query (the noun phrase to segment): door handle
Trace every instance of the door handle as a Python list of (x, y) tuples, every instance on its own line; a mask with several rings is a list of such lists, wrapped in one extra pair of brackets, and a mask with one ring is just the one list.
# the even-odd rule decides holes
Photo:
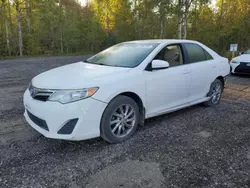
[(190, 73), (190, 71), (188, 70), (186, 70), (182, 73), (185, 75)]
[(213, 66), (212, 67), (212, 68), (216, 68), (218, 66), (215, 65)]

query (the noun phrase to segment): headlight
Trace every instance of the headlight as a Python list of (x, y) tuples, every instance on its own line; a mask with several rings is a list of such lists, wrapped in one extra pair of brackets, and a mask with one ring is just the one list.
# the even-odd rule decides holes
[(232, 60), (231, 63), (234, 63), (239, 64), (239, 61), (235, 60)]
[(56, 91), (50, 96), (48, 100), (50, 101), (54, 101), (59, 102), (63, 104), (64, 104), (80, 100), (90, 97), (98, 90), (98, 87), (93, 88), (84, 89), (76, 90), (60, 90)]

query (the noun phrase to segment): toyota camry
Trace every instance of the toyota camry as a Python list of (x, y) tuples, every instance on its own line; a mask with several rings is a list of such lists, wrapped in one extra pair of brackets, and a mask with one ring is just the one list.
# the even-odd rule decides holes
[(135, 132), (139, 124), (143, 125), (145, 119), (181, 109), (195, 104), (202, 103), (208, 106), (213, 106), (219, 104), (226, 78), (230, 71), (230, 67), (226, 58), (222, 57), (206, 46), (196, 41), (184, 40), (146, 40), (142, 41), (134, 41), (121, 43), (111, 47), (93, 56), (86, 60), (67, 65), (47, 71), (33, 78), (28, 88), (25, 92), (23, 98), (25, 109), (24, 115), (28, 123), (35, 129), (46, 137), (58, 139), (73, 140), (83, 140), (101, 136), (102, 138), (111, 143), (116, 143), (124, 141), (131, 137)]

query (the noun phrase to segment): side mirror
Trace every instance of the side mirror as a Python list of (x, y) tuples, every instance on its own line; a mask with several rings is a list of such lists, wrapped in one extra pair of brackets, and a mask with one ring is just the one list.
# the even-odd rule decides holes
[(169, 63), (167, 61), (159, 60), (153, 60), (152, 63), (152, 70), (156, 70), (165, 69), (169, 67)]
[(245, 54), (244, 53), (244, 52), (240, 52), (239, 55)]

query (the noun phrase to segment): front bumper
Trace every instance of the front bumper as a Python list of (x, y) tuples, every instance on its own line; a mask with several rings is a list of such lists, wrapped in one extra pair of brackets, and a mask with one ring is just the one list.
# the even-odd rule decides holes
[[(106, 103), (90, 98), (67, 104), (62, 104), (58, 102), (54, 102), (48, 101), (45, 102), (36, 100), (31, 97), (27, 89), (24, 94), (23, 100), (25, 108), (24, 116), (25, 116), (27, 122), (35, 129), (46, 137), (51, 138), (57, 139), (72, 140), (83, 140), (100, 136), (100, 121), (103, 113), (107, 105)], [(58, 134), (58, 132), (68, 121), (74, 119), (78, 119), (78, 120), (71, 134)], [(30, 114), (34, 115), (39, 120), (43, 120), (46, 122), (48, 129), (43, 128), (37, 125), (39, 121), (35, 121), (34, 118), (31, 118)]]
[(242, 63), (232, 63), (230, 64), (231, 68), (231, 72), (233, 73), (246, 74), (250, 74), (250, 65), (249, 65), (250, 63), (244, 63), (240, 62)]

